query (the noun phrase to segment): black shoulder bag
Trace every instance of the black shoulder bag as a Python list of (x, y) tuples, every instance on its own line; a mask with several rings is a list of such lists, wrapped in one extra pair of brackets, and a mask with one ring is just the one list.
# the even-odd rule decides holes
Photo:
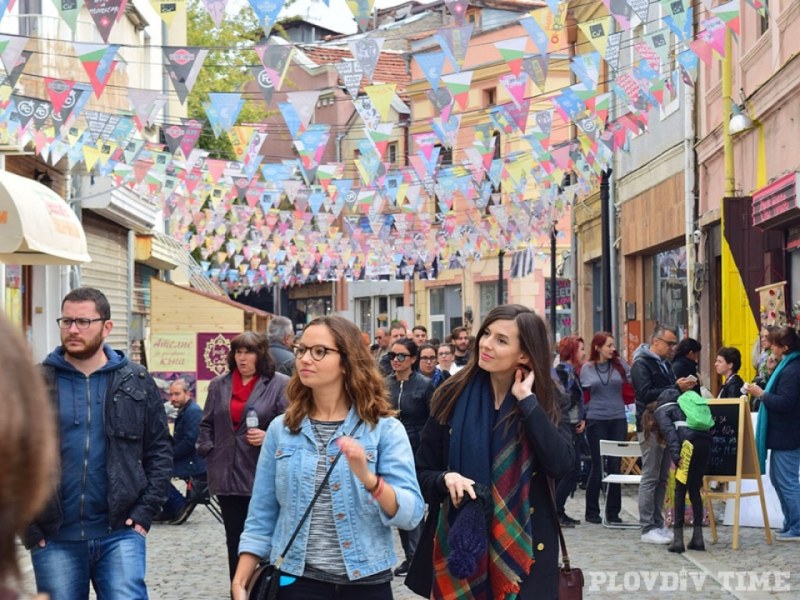
[(562, 560), (559, 567), (558, 580), (558, 600), (581, 600), (583, 597), (584, 577), (581, 569), (577, 567), (572, 567), (570, 561), (567, 551), (565, 540), (558, 516), (558, 512), (556, 507), (554, 483), (552, 479), (548, 477), (548, 490), (559, 536)]
[[(262, 563), (258, 566), (248, 581), (246, 587), (248, 600), (277, 600), (279, 591), (279, 583), (283, 561), (312, 510), (325, 485), (327, 484), (333, 469), (343, 454), (340, 450), (329, 467), (323, 479), (280, 556), (276, 560), (274, 564)], [(360, 419), (348, 436), (352, 436), (364, 421)]]

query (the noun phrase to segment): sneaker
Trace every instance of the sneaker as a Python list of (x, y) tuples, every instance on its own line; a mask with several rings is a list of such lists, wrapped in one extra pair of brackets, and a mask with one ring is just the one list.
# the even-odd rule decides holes
[(403, 576), (407, 575), (409, 568), (409, 560), (404, 560), (394, 571), (394, 575), (399, 576)]
[(665, 536), (657, 529), (653, 529), (641, 535), (641, 541), (644, 543), (656, 544), (665, 545), (670, 543), (671, 539)]
[(667, 526), (663, 526), (657, 530), (661, 535), (667, 538), (671, 541), (674, 539), (674, 535), (673, 530), (666, 527)]
[(775, 536), (776, 540), (781, 541), (800, 541), (800, 533), (793, 533), (790, 531), (786, 532), (776, 533)]
[(597, 524), (601, 524), (602, 520), (600, 516), (598, 515), (585, 515), (585, 520), (589, 523)]
[(181, 525), (187, 521), (189, 517), (192, 513), (197, 505), (197, 503), (195, 502), (190, 501), (185, 504), (183, 508), (176, 518), (168, 522), (168, 524), (173, 525)]

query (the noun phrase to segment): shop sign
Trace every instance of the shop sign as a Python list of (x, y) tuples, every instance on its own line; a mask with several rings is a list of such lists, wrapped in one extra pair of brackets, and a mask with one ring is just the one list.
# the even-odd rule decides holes
[(791, 172), (759, 190), (753, 194), (753, 225), (762, 229), (776, 228), (785, 224), (790, 221), (800, 217), (800, 206), (797, 195), (799, 172)]

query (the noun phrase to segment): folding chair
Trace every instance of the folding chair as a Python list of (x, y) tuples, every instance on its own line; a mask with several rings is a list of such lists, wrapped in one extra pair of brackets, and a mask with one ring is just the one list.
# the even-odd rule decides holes
[(606, 474), (605, 460), (607, 457), (618, 458), (636, 458), (641, 457), (641, 448), (638, 441), (628, 441), (600, 440), (600, 458), (603, 475), (604, 493), (603, 506), (600, 511), (603, 516), (602, 525), (607, 528), (632, 529), (639, 529), (640, 525), (636, 523), (624, 523), (620, 524), (608, 522), (606, 516), (605, 505), (610, 484), (640, 484), (642, 476), (635, 474)]

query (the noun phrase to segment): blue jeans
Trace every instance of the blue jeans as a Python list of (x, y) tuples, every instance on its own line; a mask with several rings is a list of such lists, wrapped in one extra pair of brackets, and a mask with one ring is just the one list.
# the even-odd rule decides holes
[(795, 535), (800, 535), (800, 448), (792, 450), (770, 450), (770, 480), (776, 491), (779, 499), (784, 518), (783, 530)]
[(111, 533), (104, 537), (82, 541), (60, 541), (48, 540), (44, 547), (35, 547), (30, 551), (38, 593), (49, 593), (50, 600), (77, 600), (88, 599), (90, 580), (99, 600), (146, 600), (148, 596), (145, 582), (146, 562), (146, 546), (144, 536), (132, 529), (126, 528)]

